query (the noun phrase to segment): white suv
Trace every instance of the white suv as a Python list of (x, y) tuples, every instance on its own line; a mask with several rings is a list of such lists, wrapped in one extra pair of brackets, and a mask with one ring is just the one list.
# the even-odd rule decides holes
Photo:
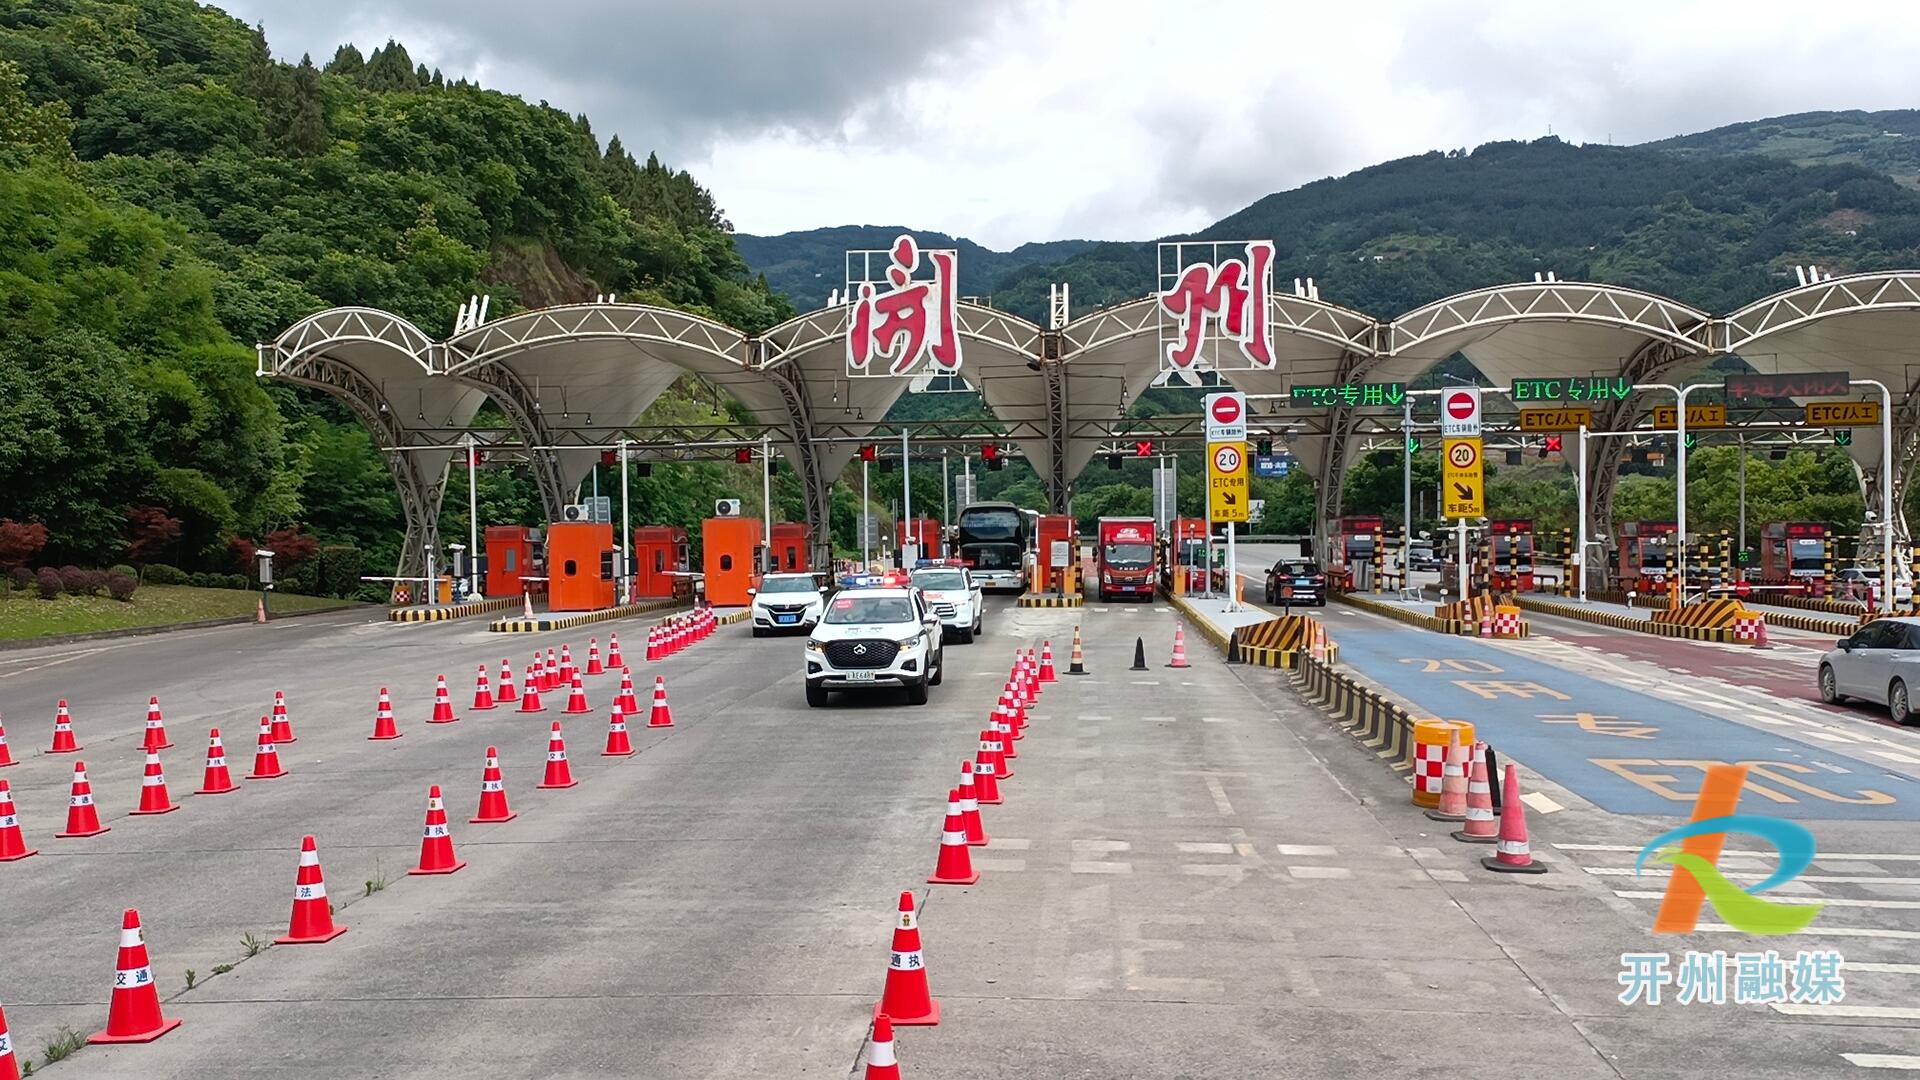
[(830, 692), (896, 685), (905, 687), (910, 705), (925, 705), (929, 687), (941, 683), (944, 674), (940, 621), (916, 588), (915, 587), (843, 589), (828, 601), (824, 616), (807, 641), (805, 661), (806, 699), (811, 708), (826, 705)]
[(963, 644), (971, 643), (982, 628), (983, 610), (983, 596), (981, 586), (966, 569), (949, 566), (920, 567), (912, 571), (911, 579), (940, 620), (944, 630)]
[(776, 630), (811, 630), (819, 621), (824, 611), (826, 591), (811, 574), (797, 573), (767, 574), (752, 592), (750, 607), (753, 637), (759, 637)]

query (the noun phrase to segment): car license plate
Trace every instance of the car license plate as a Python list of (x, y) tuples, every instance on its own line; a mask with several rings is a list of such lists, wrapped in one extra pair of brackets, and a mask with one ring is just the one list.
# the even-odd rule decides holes
[(875, 677), (873, 671), (859, 670), (840, 673), (843, 680), (850, 682), (873, 682)]
[(789, 614), (776, 615), (775, 621), (777, 625), (791, 625), (798, 622), (798, 616)]

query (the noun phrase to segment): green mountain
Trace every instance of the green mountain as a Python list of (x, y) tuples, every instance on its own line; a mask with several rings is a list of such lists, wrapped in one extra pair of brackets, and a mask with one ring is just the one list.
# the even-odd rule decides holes
[(862, 226), (824, 227), (769, 236), (736, 233), (735, 240), (740, 254), (753, 269), (765, 276), (770, 287), (787, 298), (797, 310), (805, 311), (824, 306), (831, 292), (845, 287), (845, 252), (853, 250), (885, 250), (901, 233), (912, 232), (925, 249), (953, 248), (959, 252), (960, 295), (990, 297), (994, 284), (1011, 272), (1031, 264), (1064, 260), (1094, 245), (1091, 241), (1067, 240), (1025, 244), (1008, 252), (994, 251), (972, 241), (935, 232), (919, 232), (904, 226)]
[(1751, 121), (1643, 144), (1648, 147), (1686, 155), (1756, 154), (1780, 158), (1799, 165), (1860, 164), (1892, 176), (1906, 187), (1920, 187), (1920, 110), (1889, 110), (1873, 112), (1855, 110), (1839, 112), (1809, 112)]

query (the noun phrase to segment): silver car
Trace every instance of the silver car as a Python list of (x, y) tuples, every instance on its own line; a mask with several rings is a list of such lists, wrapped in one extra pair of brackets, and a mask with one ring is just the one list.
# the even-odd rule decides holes
[(1885, 618), (1868, 623), (1823, 656), (1818, 671), (1819, 689), (1823, 701), (1836, 704), (1850, 698), (1885, 703), (1896, 723), (1908, 724), (1920, 721), (1913, 711), (1912, 697), (1920, 691), (1920, 618)]

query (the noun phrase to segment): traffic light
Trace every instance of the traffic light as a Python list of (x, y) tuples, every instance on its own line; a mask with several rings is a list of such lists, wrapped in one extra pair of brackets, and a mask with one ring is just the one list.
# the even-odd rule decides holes
[(995, 443), (983, 443), (981, 447), (981, 455), (983, 460), (990, 463), (994, 462), (998, 459), (999, 453), (999, 449)]
[(1561, 435), (1549, 435), (1544, 438), (1539, 454), (1540, 458), (1545, 459), (1551, 454), (1562, 452), (1563, 444)]
[(616, 463), (617, 459), (617, 453), (613, 450), (602, 450), (600, 456), (600, 461), (602, 465), (612, 465)]
[(1150, 440), (1136, 440), (1135, 445), (1135, 457), (1140, 458), (1148, 458), (1153, 456), (1154, 450), (1154, 443)]
[(633, 465), (634, 475), (638, 478), (644, 479), (651, 477), (652, 465), (650, 462), (638, 462)]
[(1743, 567), (1750, 565), (1753, 560), (1753, 550), (1743, 548), (1737, 554), (1737, 564)]
[(766, 459), (765, 465), (767, 474), (771, 476), (777, 475), (779, 471), (779, 457), (770, 454)]
[(1263, 437), (1256, 442), (1256, 451), (1259, 456), (1270, 456), (1273, 451), (1273, 443), (1271, 437)]
[(1685, 448), (1689, 453), (1699, 445), (1699, 437), (1692, 433), (1688, 433), (1685, 438)]
[(1106, 463), (1109, 470), (1116, 471), (1123, 469), (1123, 457), (1119, 454), (1115, 453), (1106, 455)]
[(1406, 451), (1408, 455), (1413, 455), (1417, 454), (1421, 451), (1422, 445), (1421, 441), (1418, 437), (1409, 435), (1406, 439)]
[(859, 459), (863, 462), (872, 462), (876, 460), (877, 452), (876, 447), (871, 444), (864, 444), (859, 449)]
[(1840, 447), (1849, 447), (1852, 443), (1852, 432), (1848, 429), (1838, 429), (1833, 432), (1833, 437), (1834, 445)]
[(750, 464), (752, 460), (752, 451), (750, 447), (737, 447), (734, 452), (734, 460), (736, 464)]

